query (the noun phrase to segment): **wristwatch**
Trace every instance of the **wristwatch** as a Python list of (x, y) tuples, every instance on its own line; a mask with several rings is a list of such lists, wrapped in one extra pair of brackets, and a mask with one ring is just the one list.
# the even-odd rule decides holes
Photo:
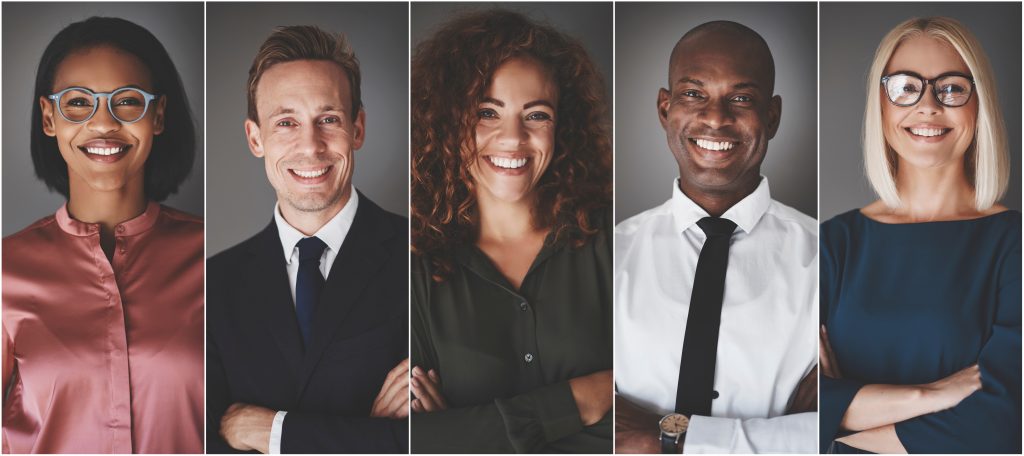
[(659, 422), (661, 445), (663, 454), (679, 454), (679, 444), (688, 429), (689, 419), (684, 415), (676, 413), (671, 413), (662, 417)]

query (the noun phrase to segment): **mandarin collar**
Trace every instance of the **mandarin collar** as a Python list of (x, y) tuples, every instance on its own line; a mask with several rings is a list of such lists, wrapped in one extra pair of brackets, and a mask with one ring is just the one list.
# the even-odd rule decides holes
[[(150, 200), (144, 212), (136, 217), (115, 225), (114, 232), (116, 236), (133, 236), (149, 230), (156, 222), (160, 213), (160, 204)], [(77, 220), (71, 217), (67, 209), (66, 201), (57, 211), (55, 217), (58, 224), (63, 231), (74, 236), (90, 236), (98, 234), (100, 226), (98, 223), (88, 223)]]
[[(745, 233), (750, 234), (769, 207), (771, 200), (768, 179), (762, 176), (758, 187), (752, 192), (727, 210), (721, 217), (733, 221)], [(676, 225), (677, 231), (681, 233), (696, 225), (699, 220), (705, 217), (709, 217), (708, 213), (680, 190), (678, 177), (673, 182), (673, 192), (671, 202), (671, 211)]]

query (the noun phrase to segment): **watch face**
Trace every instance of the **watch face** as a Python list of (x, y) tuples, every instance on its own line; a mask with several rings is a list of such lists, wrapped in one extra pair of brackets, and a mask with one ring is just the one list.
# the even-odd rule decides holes
[(661, 420), (660, 425), (662, 431), (668, 434), (673, 434), (677, 435), (687, 431), (689, 421), (686, 416), (679, 414), (671, 414), (666, 416)]

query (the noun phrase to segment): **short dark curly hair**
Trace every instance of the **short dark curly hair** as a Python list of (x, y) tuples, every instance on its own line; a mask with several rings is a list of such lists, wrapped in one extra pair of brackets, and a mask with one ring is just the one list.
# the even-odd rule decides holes
[(434, 281), (443, 281), (453, 270), (456, 245), (475, 242), (479, 224), (473, 180), (468, 169), (476, 156), (475, 129), (478, 120), (477, 111), (497, 68), (510, 59), (523, 56), (535, 59), (551, 71), (559, 91), (554, 153), (551, 163), (537, 184), (538, 203), (534, 210), (535, 224), (552, 229), (555, 241), (568, 241), (572, 246), (580, 247), (601, 228), (600, 213), (611, 206), (611, 138), (603, 78), (581, 43), (550, 26), (538, 24), (519, 13), (498, 9), (464, 13), (445, 24), (431, 37), (417, 46), (411, 67), (411, 181), (412, 251), (430, 261)]
[(181, 79), (170, 57), (163, 46), (152, 33), (140, 26), (124, 19), (108, 17), (93, 17), (67, 26), (54, 37), (43, 53), (36, 75), (32, 109), (30, 149), (36, 175), (52, 190), (69, 198), (69, 180), (67, 164), (60, 154), (56, 139), (45, 134), (42, 125), (42, 111), (38, 100), (55, 92), (53, 84), (57, 67), (69, 54), (98, 46), (108, 45), (131, 54), (140, 60), (148, 69), (154, 81), (154, 89), (157, 94), (167, 98), (163, 133), (154, 137), (152, 150), (145, 164), (144, 191), (148, 200), (161, 201), (177, 191), (192, 169), (195, 159), (197, 142), (194, 123)]

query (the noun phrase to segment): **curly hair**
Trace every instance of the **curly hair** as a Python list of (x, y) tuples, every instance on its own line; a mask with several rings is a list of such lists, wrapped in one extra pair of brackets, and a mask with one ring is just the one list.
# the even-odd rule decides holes
[(554, 157), (535, 187), (537, 203), (533, 211), (535, 225), (551, 229), (553, 242), (567, 242), (577, 249), (598, 232), (599, 213), (611, 206), (611, 140), (603, 79), (581, 43), (549, 26), (537, 24), (520, 14), (503, 10), (488, 10), (465, 13), (446, 23), (428, 39), (417, 46), (412, 62), (411, 99), (411, 179), (412, 251), (430, 261), (433, 281), (443, 281), (453, 270), (455, 246), (475, 242), (479, 227), (475, 188), (469, 169), (477, 155), (475, 140), (478, 107), (497, 68), (510, 59), (517, 57), (530, 57), (542, 63), (553, 75), (558, 89)]

